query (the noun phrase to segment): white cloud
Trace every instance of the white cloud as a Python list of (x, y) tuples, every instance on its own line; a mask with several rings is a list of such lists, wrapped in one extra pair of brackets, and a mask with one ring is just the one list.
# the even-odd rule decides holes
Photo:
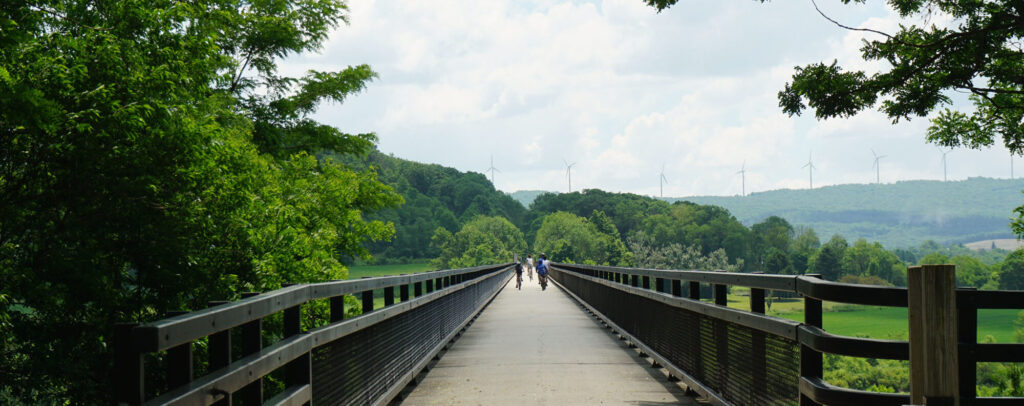
[[(481, 172), (494, 154), (498, 188), (508, 191), (524, 189), (566, 190), (565, 160), (575, 163), (572, 186), (657, 195), (662, 164), (671, 183), (665, 186), (665, 195), (739, 194), (741, 177), (735, 174), (746, 161), (748, 191), (807, 187), (807, 172), (801, 168), (812, 150), (816, 166), (815, 185), (874, 180), (869, 147), (888, 155), (882, 166), (882, 180), (935, 178), (936, 150), (924, 142), (925, 119), (894, 125), (878, 111), (865, 112), (847, 120), (816, 121), (808, 117), (787, 118), (779, 109), (776, 94), (790, 78), (794, 66), (836, 59), (847, 68), (875, 71), (886, 66), (860, 60), (861, 33), (844, 30), (821, 18), (809, 3), (795, 2), (772, 3), (696, 1), (676, 6), (660, 14), (637, 0), (572, 1), (485, 1), (352, 0), (351, 23), (334, 33), (322, 54), (292, 58), (281, 69), (289, 73), (369, 63), (381, 77), (343, 106), (322, 105), (317, 118), (349, 132), (376, 131), (381, 150), (399, 157)], [(882, 4), (852, 5), (828, 4), (825, 12), (848, 25), (893, 31), (899, 19)], [(1004, 151), (955, 151), (956, 170), (950, 169), (950, 177), (1003, 176)], [(950, 24), (949, 18), (935, 15), (933, 22)]]

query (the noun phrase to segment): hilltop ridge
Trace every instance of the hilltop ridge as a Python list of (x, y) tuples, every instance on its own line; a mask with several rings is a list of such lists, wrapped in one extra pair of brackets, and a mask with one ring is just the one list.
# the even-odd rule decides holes
[(828, 186), (810, 190), (796, 190), (786, 189), (753, 193), (747, 196), (698, 196), (662, 199), (671, 202), (681, 200), (724, 207), (745, 224), (753, 224), (773, 215), (783, 217), (795, 225), (811, 227), (824, 239), (838, 233), (849, 240), (864, 238), (892, 248), (915, 246), (926, 240), (933, 240), (942, 244), (958, 244), (987, 239), (1015, 238), (1008, 225), (1015, 216), (1014, 209), (1024, 204), (1024, 179), (969, 178), (961, 181), (912, 180), (888, 184), (851, 184)]

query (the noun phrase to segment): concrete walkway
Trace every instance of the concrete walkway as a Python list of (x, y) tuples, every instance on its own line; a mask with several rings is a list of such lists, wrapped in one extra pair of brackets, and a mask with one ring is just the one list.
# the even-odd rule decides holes
[(543, 292), (535, 280), (530, 282), (524, 274), (523, 290), (516, 290), (513, 279), (403, 401), (408, 405), (497, 405), (637, 404), (646, 405), (677, 404), (697, 405), (696, 401), (686, 396), (679, 386), (668, 381), (660, 370), (653, 369), (632, 350), (588, 316), (560, 289), (552, 284)]

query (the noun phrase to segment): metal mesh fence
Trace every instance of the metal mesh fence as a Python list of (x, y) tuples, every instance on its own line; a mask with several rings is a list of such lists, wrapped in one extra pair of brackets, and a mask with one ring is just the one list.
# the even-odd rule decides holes
[(414, 309), (398, 315), (314, 349), (312, 353), (312, 395), (314, 404), (372, 404), (378, 402), (426, 357), (482, 305), (508, 280), (506, 271), (446, 295)]
[(587, 280), (568, 272), (557, 272), (557, 281), (603, 314), (612, 322), (727, 401), (737, 405), (797, 405), (799, 398), (799, 345), (794, 341), (723, 320), (714, 318)]

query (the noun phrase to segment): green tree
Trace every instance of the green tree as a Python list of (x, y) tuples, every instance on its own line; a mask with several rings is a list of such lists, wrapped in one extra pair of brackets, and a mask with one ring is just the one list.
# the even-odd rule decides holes
[(762, 258), (764, 272), (775, 274), (793, 274), (794, 270), (790, 261), (789, 255), (775, 247), (769, 246), (761, 256)]
[(750, 230), (753, 242), (752, 255), (765, 272), (774, 273), (792, 273), (790, 261), (790, 246), (794, 231), (793, 227), (783, 218), (776, 216), (770, 216), (761, 222), (753, 225)]
[(456, 232), (467, 222), (480, 215), (505, 217), (522, 230), (526, 228), (526, 209), (517, 201), (500, 191), (496, 190), (486, 178), (478, 173), (464, 172), (434, 164), (426, 164), (400, 159), (374, 150), (365, 156), (348, 155), (336, 157), (340, 162), (357, 169), (376, 170), (381, 181), (393, 187), (406, 201), (400, 208), (382, 210), (367, 217), (384, 222), (391, 222), (395, 225), (396, 233), (394, 240), (377, 242), (366, 246), (373, 253), (375, 263), (402, 262), (423, 258), (435, 258), (441, 253), (431, 246), (430, 239), (436, 227), (443, 227), (451, 232)]
[(869, 243), (863, 239), (858, 239), (854, 244), (845, 250), (841, 262), (843, 274), (863, 277), (874, 276), (898, 286), (906, 286), (904, 264), (891, 252), (887, 250), (878, 243)]
[(1019, 250), (1012, 253), (1004, 260), (999, 269), (999, 288), (1009, 290), (1024, 290), (1024, 250)]
[(821, 245), (819, 238), (812, 228), (804, 228), (795, 232), (796, 236), (791, 245), (790, 261), (794, 272), (798, 274), (806, 274), (810, 266), (810, 261)]
[(956, 255), (948, 261), (956, 266), (955, 271), (958, 285), (964, 287), (971, 287), (982, 288), (989, 280), (991, 273), (991, 268), (980, 260), (974, 257), (966, 255)]
[(297, 79), (276, 74), (276, 61), (288, 55), (316, 50), (345, 16), (341, 1), (98, 2), (8, 1), (0, 9), (0, 168), (0, 295), (5, 326), (0, 343), (0, 383), (18, 403), (73, 404), (109, 404), (110, 336), (115, 321), (152, 321), (170, 310), (204, 308), (208, 300), (233, 298), (239, 291), (277, 288), (284, 282), (319, 281), (346, 277), (341, 256), (365, 256), (364, 241), (389, 238), (393, 230), (387, 223), (367, 220), (363, 215), (402, 200), (368, 172), (356, 172), (313, 156), (324, 148), (344, 154), (366, 153), (376, 138), (371, 134), (349, 135), (308, 118), (321, 101), (340, 101), (362, 89), (375, 74), (364, 65), (333, 72), (311, 72)]
[(950, 264), (950, 258), (942, 253), (935, 253), (927, 254), (918, 261), (918, 265), (935, 265)]
[(439, 246), (441, 254), (431, 264), (440, 269), (451, 269), (490, 264), (510, 262), (515, 254), (524, 254), (527, 247), (521, 231), (505, 218), (498, 217), (478, 216), (464, 225), (460, 231), (452, 235), (442, 228), (438, 228), (432, 240)]
[(695, 246), (684, 246), (678, 243), (671, 243), (658, 246), (654, 239), (642, 232), (635, 232), (627, 241), (636, 262), (636, 266), (644, 268), (689, 270), (704, 270), (708, 271), (723, 270), (730, 272), (739, 271), (742, 267), (742, 259), (737, 263), (731, 263), (723, 249), (717, 249), (709, 255), (702, 254), (702, 248)]
[(815, 255), (811, 257), (809, 267), (813, 272), (821, 275), (825, 280), (837, 281), (842, 273), (842, 266), (841, 262), (848, 245), (847, 241), (837, 234), (827, 241)]
[(611, 235), (602, 233), (595, 224), (588, 219), (564, 212), (557, 212), (544, 217), (543, 222), (536, 235), (536, 239), (533, 245), (534, 251), (546, 253), (551, 260), (558, 262), (586, 263), (608, 265), (631, 265), (633, 261), (632, 255), (626, 248), (624, 243)]
[(705, 256), (719, 249), (723, 249), (731, 260), (740, 263), (745, 263), (739, 260), (751, 257), (751, 232), (725, 209), (715, 206), (700, 205), (688, 202), (676, 202), (671, 207), (669, 213), (652, 215), (644, 219), (641, 230), (660, 244), (677, 243), (684, 247), (691, 246), (699, 247)]
[(751, 232), (758, 242), (758, 249), (766, 249), (769, 247), (773, 247), (784, 253), (788, 253), (790, 249), (790, 245), (794, 235), (794, 229), (790, 223), (781, 217), (775, 216), (770, 216), (761, 222), (753, 225), (751, 228)]

